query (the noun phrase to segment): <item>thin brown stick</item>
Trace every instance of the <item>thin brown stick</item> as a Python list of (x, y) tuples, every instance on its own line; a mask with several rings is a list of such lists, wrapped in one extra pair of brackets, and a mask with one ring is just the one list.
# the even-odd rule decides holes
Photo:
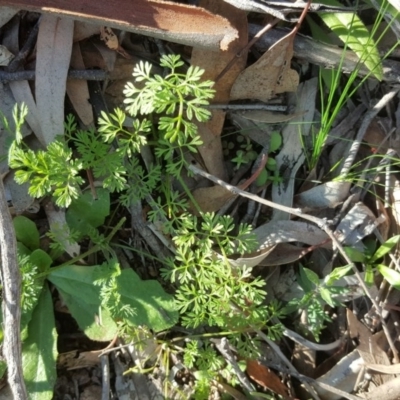
[(8, 369), (8, 380), (12, 394), (15, 400), (27, 400), (28, 397), (23, 377), (22, 366), (22, 358), (20, 328), (21, 310), (20, 306), (21, 296), (21, 279), (17, 259), (17, 249), (16, 238), (11, 216), (9, 212), (2, 180), (0, 178), (0, 237), (1, 259), (1, 275), (3, 287), (3, 301), (2, 305), (4, 334), (3, 353)]
[[(69, 70), (68, 74), (67, 79), (74, 79), (87, 80), (102, 81), (106, 80), (109, 76), (108, 72), (101, 70)], [(24, 70), (22, 71), (10, 72), (4, 71), (0, 71), (0, 82), (6, 83), (8, 82), (26, 80), (35, 80), (35, 70)]]

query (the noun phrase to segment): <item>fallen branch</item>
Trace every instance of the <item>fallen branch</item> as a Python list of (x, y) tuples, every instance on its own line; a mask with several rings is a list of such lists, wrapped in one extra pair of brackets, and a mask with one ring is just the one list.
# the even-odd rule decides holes
[(1, 259), (1, 278), (3, 286), (3, 301), (2, 305), (4, 337), (3, 346), (3, 354), (7, 364), (8, 372), (8, 382), (15, 400), (27, 400), (28, 397), (23, 377), (22, 366), (22, 358), (20, 328), (21, 310), (20, 306), (21, 296), (21, 279), (17, 259), (17, 255), (16, 238), (11, 216), (8, 207), (2, 180), (0, 178), (0, 237)]

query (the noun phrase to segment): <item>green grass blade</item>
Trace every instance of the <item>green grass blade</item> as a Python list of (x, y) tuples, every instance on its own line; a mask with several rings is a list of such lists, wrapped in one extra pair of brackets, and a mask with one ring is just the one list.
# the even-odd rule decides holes
[[(324, 22), (350, 49), (356, 53), (360, 60), (375, 76), (378, 80), (382, 80), (383, 76), (383, 69), (380, 56), (376, 44), (372, 38), (372, 35), (358, 16), (352, 13), (320, 13), (319, 15)], [(341, 4), (335, 0), (325, 0), (324, 4), (340, 6)]]

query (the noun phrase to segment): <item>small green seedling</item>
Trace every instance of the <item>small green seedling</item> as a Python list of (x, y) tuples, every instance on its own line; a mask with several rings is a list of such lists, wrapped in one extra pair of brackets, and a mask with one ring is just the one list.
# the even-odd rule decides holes
[(351, 247), (345, 247), (344, 249), (352, 262), (360, 262), (364, 265), (365, 271), (365, 281), (369, 286), (373, 285), (375, 272), (377, 271), (394, 287), (400, 291), (400, 273), (395, 270), (390, 268), (385, 265), (378, 262), (394, 248), (400, 241), (400, 235), (397, 235), (390, 238), (386, 241), (375, 251), (376, 242), (371, 240), (366, 242), (366, 248), (364, 252), (358, 250)]

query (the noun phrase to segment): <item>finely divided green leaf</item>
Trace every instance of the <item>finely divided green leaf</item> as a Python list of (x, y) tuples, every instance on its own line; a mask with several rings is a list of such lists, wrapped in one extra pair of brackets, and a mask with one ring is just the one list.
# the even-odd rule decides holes
[[(382, 80), (383, 76), (383, 70), (381, 61), (376, 44), (372, 38), (371, 34), (358, 16), (351, 13), (320, 13), (319, 15), (326, 25), (352, 50), (356, 53), (360, 60), (375, 76), (378, 80)], [(324, 4), (340, 6), (341, 4), (335, 0), (324, 0)]]
[(24, 378), (29, 396), (31, 400), (51, 400), (53, 397), (53, 388), (56, 380), (57, 336), (53, 311), (53, 305), (50, 291), (46, 285), (41, 295), (38, 303), (28, 327), (28, 339), (23, 343), (22, 350), (22, 358)]

